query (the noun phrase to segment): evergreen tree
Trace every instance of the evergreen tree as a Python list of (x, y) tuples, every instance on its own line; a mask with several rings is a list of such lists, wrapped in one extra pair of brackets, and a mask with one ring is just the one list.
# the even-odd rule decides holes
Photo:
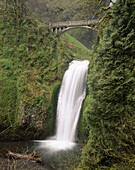
[(99, 37), (93, 49), (94, 61), (88, 79), (89, 96), (87, 98), (87, 107), (84, 109), (90, 131), (89, 132), (89, 139), (86, 146), (84, 148), (82, 155), (82, 162), (80, 166), (94, 168), (103, 166), (112, 167), (116, 167), (116, 164), (120, 164), (125, 166), (129, 164), (131, 168), (135, 167), (135, 158), (134, 154), (135, 146), (135, 82), (135, 70), (134, 66), (135, 62), (135, 4), (133, 0), (117, 0), (112, 9), (111, 18), (104, 29), (102, 33)]
[(100, 15), (106, 12), (110, 8), (109, 4), (111, 4), (109, 3), (113, 1), (110, 0), (83, 0), (83, 10), (82, 10), (85, 15), (88, 19), (89, 18), (97, 17), (95, 18), (99, 17), (98, 14), (100, 14)]

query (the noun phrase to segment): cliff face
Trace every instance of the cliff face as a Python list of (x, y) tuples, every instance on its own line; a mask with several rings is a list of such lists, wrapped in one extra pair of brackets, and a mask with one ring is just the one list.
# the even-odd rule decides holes
[(50, 1), (46, 0), (28, 0), (28, 5), (32, 11), (38, 14), (42, 18), (43, 22), (47, 22), (46, 23), (50, 22), (65, 21), (73, 19), (78, 19), (76, 20), (83, 19), (83, 18), (80, 12), (81, 12), (82, 8), (82, 1), (78, 0), (68, 0), (70, 1), (64, 0), (54, 0)]
[[(31, 10), (35, 13), (39, 15), (43, 22), (47, 23), (51, 22), (70, 21), (68, 20), (74, 21), (81, 20), (85, 20), (93, 18), (93, 17), (100, 17), (98, 16), (99, 15), (95, 16), (95, 14), (99, 9), (98, 5), (95, 3), (98, 3), (98, 1), (96, 2), (93, 0), (84, 0), (86, 1), (78, 0), (68, 0), (70, 1), (64, 0), (50, 0), (52, 1), (46, 0), (28, 0), (28, 5)], [(75, 38), (88, 48), (91, 49), (94, 43), (95, 39), (97, 35), (97, 32), (90, 29), (78, 28), (76, 29), (74, 29), (67, 32), (69, 34)], [(106, 1), (102, 1), (100, 6), (107, 6), (109, 1), (110, 0), (104, 0)]]
[(68, 63), (74, 59), (81, 59), (91, 54), (89, 50), (69, 36), (67, 35), (57, 38), (51, 33), (50, 29), (41, 22), (39, 20), (35, 15), (28, 11), (25, 5), (18, 4), (18, 8), (12, 4), (10, 4), (6, 7), (4, 3), (1, 5), (3, 9), (3, 14), (0, 19), (0, 50), (0, 107), (0, 140), (23, 140), (39, 138), (41, 134), (45, 137), (53, 133), (55, 122), (55, 112), (57, 104), (57, 96), (64, 71), (67, 69)]
[[(73, 21), (90, 19), (92, 17), (91, 13), (89, 16), (85, 11), (85, 7), (86, 8), (83, 1), (79, 0), (65, 1), (67, 0), (59, 0), (55, 1), (55, 0), (50, 1), (46, 0), (29, 0), (28, 3), (29, 8), (34, 12), (39, 15), (39, 16), (42, 20), (45, 23), (54, 22), (65, 21), (69, 21), (69, 20)], [(88, 48), (91, 49), (95, 39), (97, 32), (90, 29), (78, 28), (76, 29), (74, 29), (67, 32), (68, 33), (79, 41)]]

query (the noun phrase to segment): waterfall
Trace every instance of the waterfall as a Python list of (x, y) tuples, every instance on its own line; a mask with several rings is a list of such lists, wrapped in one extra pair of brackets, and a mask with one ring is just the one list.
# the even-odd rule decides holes
[(60, 141), (73, 142), (75, 141), (75, 135), (76, 129), (83, 100), (84, 100), (86, 93), (86, 78), (88, 67), (89, 61), (85, 60), (86, 61), (75, 61), (75, 60), (70, 63), (69, 68), (65, 73), (63, 79), (60, 91), (58, 100), (57, 115), (57, 123), (56, 136), (56, 140)]
[(59, 150), (72, 148), (75, 144), (75, 137), (76, 133), (77, 125), (79, 118), (81, 107), (86, 94), (86, 78), (88, 70), (89, 60), (79, 61), (74, 60), (69, 64), (69, 68), (68, 69), (65, 73), (63, 78), (62, 83), (59, 94), (57, 107), (57, 111), (56, 130), (56, 135), (48, 140), (46, 140), (44, 146), (48, 148), (52, 148), (54, 152), (54, 149)]

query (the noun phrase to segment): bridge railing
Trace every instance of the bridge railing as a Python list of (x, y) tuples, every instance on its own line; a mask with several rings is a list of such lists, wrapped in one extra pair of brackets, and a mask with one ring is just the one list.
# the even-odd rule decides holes
[(81, 26), (96, 25), (98, 22), (98, 20), (94, 19), (92, 20), (88, 20), (74, 21), (59, 22), (55, 23), (49, 23), (49, 26), (53, 28), (59, 27), (63, 27), (76, 26)]

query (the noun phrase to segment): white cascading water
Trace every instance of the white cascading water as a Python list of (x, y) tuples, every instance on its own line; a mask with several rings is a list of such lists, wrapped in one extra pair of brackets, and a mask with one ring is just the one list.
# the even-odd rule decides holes
[(75, 144), (75, 138), (77, 125), (79, 118), (82, 103), (86, 95), (86, 78), (88, 70), (89, 60), (79, 61), (74, 60), (69, 64), (69, 68), (68, 69), (65, 73), (63, 79), (58, 99), (57, 112), (56, 131), (56, 135), (48, 140), (45, 140), (43, 145), (42, 146), (55, 150), (63, 150), (72, 148)]
[(70, 63), (69, 68), (65, 73), (63, 79), (60, 91), (58, 100), (57, 115), (57, 125), (56, 136), (56, 140), (60, 141), (73, 142), (74, 142), (76, 129), (83, 100), (84, 100), (86, 93), (86, 78), (88, 67), (89, 62), (88, 60), (82, 61), (75, 61), (75, 60)]

